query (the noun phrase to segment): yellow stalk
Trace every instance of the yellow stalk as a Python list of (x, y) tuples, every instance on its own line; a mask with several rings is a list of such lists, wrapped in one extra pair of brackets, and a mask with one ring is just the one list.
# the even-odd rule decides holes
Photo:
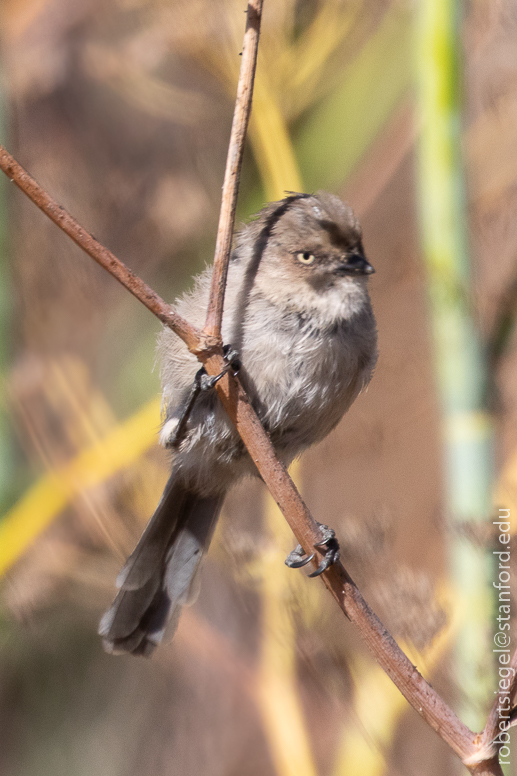
[[(353, 658), (351, 669), (355, 681), (354, 714), (352, 721), (348, 718), (344, 727), (332, 776), (344, 776), (359, 773), (363, 776), (382, 776), (386, 769), (386, 760), (385, 753), (392, 744), (397, 724), (408, 707), (404, 697), (380, 667), (361, 658)], [(459, 607), (454, 605), (453, 597), (446, 590), (446, 582), (441, 585), (449, 603), (448, 610), (453, 612), (452, 618), (435, 639), (431, 647), (421, 654), (409, 644), (402, 644), (402, 649), (419, 669), (428, 676), (453, 640), (459, 628)]]
[(257, 76), (254, 98), (254, 108), (250, 122), (249, 133), (255, 158), (264, 187), (267, 200), (276, 200), (281, 198), (285, 195), (285, 191), (302, 191), (302, 184), (297, 162), (287, 127), (278, 104), (269, 88), (264, 76)]
[(103, 439), (86, 449), (68, 464), (47, 474), (36, 482), (3, 518), (0, 524), (0, 574), (4, 573), (27, 549), (36, 538), (62, 511), (69, 502), (80, 495), (84, 490), (98, 485), (134, 462), (155, 443), (160, 416), (160, 399), (155, 399), (147, 404), (125, 422), (118, 426)]
[[(270, 548), (264, 556), (262, 566), (262, 603), (263, 609), (262, 650), (258, 692), (259, 703), (273, 761), (279, 776), (316, 776), (317, 771), (313, 759), (296, 683), (296, 630), (291, 617), (293, 586), (304, 582), (300, 575), (287, 568), (283, 561), (293, 545), (293, 536), (271, 496), (266, 494), (266, 527), (271, 539)], [(250, 138), (267, 199), (272, 200), (281, 198), (286, 190), (301, 190), (302, 186), (297, 164), (284, 118), (264, 76), (256, 79), (253, 111), (250, 126)], [(299, 479), (299, 467), (294, 465), (295, 479)]]
[(272, 542), (263, 559), (262, 579), (263, 633), (258, 697), (264, 725), (274, 763), (279, 776), (316, 776), (317, 772), (312, 755), (296, 683), (296, 631), (292, 620), (290, 603), (294, 585), (301, 575), (287, 568), (283, 561), (293, 543), (293, 536), (271, 496), (266, 494), (266, 527)]
[(313, 89), (306, 90), (309, 84), (314, 84), (321, 75), (331, 56), (343, 42), (350, 31), (362, 8), (360, 4), (344, 8), (341, 2), (327, 2), (299, 38), (291, 45), (284, 48), (275, 63), (274, 72), (277, 76), (277, 81), (282, 91), (295, 90), (297, 102), (306, 105), (313, 95)]

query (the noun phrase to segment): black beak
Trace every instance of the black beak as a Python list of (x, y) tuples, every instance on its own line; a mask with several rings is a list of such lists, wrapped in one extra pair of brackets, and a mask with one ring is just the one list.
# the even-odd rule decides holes
[(374, 273), (375, 271), (373, 267), (361, 253), (356, 253), (349, 256), (346, 261), (338, 266), (337, 270), (337, 274), (342, 275), (369, 275)]

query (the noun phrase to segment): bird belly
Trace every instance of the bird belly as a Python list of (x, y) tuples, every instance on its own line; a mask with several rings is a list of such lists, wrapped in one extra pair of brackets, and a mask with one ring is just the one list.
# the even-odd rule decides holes
[(356, 353), (347, 346), (345, 339), (337, 337), (305, 342), (302, 337), (296, 341), (289, 337), (285, 347), (271, 348), (267, 359), (250, 359), (250, 376), (251, 392), (260, 418), (270, 435), (277, 452), (292, 458), (309, 446), (322, 439), (336, 426), (368, 379), (367, 372)]

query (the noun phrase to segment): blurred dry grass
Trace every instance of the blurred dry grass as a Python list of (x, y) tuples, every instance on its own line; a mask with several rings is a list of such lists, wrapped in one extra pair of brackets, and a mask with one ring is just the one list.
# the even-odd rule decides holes
[[(200, 600), (184, 616), (175, 642), (150, 663), (106, 657), (95, 634), (97, 617), (110, 598), (117, 570), (157, 499), (166, 476), (167, 458), (153, 446), (159, 420), (158, 377), (153, 370), (156, 323), (14, 191), (9, 190), (9, 260), (2, 261), (12, 287), (12, 313), (0, 331), (2, 346), (10, 355), (4, 412), (11, 426), (9, 454), (13, 472), (1, 497), (10, 519), (3, 524), (0, 560), (4, 571), (0, 641), (0, 769), (14, 776), (88, 774), (305, 774), (455, 773), (448, 751), (401, 702), (317, 585), (287, 571), (282, 562), (291, 540), (258, 483), (243, 483), (229, 498), (205, 569)], [(431, 359), (425, 283), (416, 228), (413, 145), (418, 132), (413, 111), (410, 5), (401, 0), (302, 2), (266, 2), (256, 97), (240, 201), (242, 219), (286, 189), (328, 186), (349, 199), (362, 218), (367, 252), (378, 272), (371, 287), (379, 325), (381, 357), (372, 386), (333, 435), (303, 457), (297, 476), (314, 516), (337, 527), (348, 568), (395, 636), (421, 651), (414, 657), (448, 699), (458, 692), (448, 673), (446, 655), (455, 625), (454, 609), (446, 591), (443, 544), (448, 530), (442, 507), (438, 418)], [(244, 6), (236, 1), (92, 0), (7, 0), (1, 5), (1, 69), (6, 142), (22, 163), (89, 229), (164, 296), (172, 300), (211, 256), (244, 20)], [(475, 279), (473, 298), (481, 329), (490, 337), (503, 295), (516, 276), (515, 143), (517, 21), (511, 0), (469, 5), (464, 31), (466, 87), (465, 148)], [(505, 468), (505, 500), (515, 497), (517, 434), (516, 356), (511, 333), (495, 372), (499, 469)]]

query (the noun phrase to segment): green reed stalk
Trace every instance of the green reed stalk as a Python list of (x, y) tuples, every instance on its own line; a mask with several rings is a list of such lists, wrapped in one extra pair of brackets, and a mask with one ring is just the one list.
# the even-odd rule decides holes
[(441, 402), (444, 468), (445, 510), (449, 523), (450, 561), (454, 603), (461, 620), (454, 656), (454, 676), (459, 688), (458, 711), (467, 725), (474, 729), (482, 728), (487, 701), (491, 696), (494, 678), (491, 661), (493, 622), (491, 553), (468, 536), (483, 534), (480, 524), (490, 520), (493, 461), (492, 449), (493, 425), (485, 407), (487, 374), (485, 357), (473, 315), (468, 238), (468, 223), (461, 152), (461, 105), (460, 38), (461, 0), (420, 0), (416, 33), (417, 82), (420, 128), (418, 180), (423, 251), (427, 269), (437, 385)]

